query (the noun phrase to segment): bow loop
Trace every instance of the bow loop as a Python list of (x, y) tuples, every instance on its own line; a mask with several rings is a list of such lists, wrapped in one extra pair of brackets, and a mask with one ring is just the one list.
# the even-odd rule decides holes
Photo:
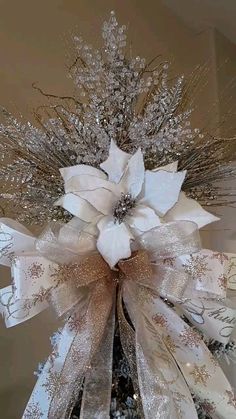
[(67, 264), (72, 262), (77, 261), (85, 255), (89, 253), (94, 250), (92, 235), (86, 232), (78, 230), (72, 227), (68, 224), (64, 224), (59, 222), (51, 222), (41, 233), (36, 240), (35, 245), (37, 251), (48, 259), (57, 263), (62, 264)]
[(58, 283), (63, 283), (69, 281), (73, 282), (77, 288), (83, 286), (87, 286), (93, 282), (105, 279), (106, 278), (110, 278), (111, 274), (111, 270), (99, 253), (93, 251), (93, 253), (83, 257), (78, 258), (78, 262), (75, 261), (72, 263), (60, 265), (59, 264), (55, 272), (51, 275), (57, 278)]
[(189, 254), (197, 252), (201, 249), (201, 242), (198, 227), (194, 222), (186, 221), (177, 221), (173, 222), (167, 223), (152, 229), (142, 234), (138, 239), (139, 244), (148, 251), (150, 256), (155, 260), (161, 260), (169, 258), (177, 257), (184, 254)]
[(152, 279), (153, 275), (152, 267), (150, 261), (147, 251), (143, 250), (141, 250), (133, 252), (130, 258), (125, 260), (121, 260), (118, 264), (118, 266), (121, 272), (126, 280), (131, 280), (139, 282), (150, 280)]
[[(208, 399), (214, 402), (215, 395), (221, 394), (221, 407), (217, 410), (221, 414), (225, 410), (230, 419), (236, 411), (228, 405), (223, 390), (231, 391), (229, 383), (218, 366), (213, 363), (208, 350), (199, 336), (180, 318), (178, 313), (168, 307), (159, 297), (166, 298), (172, 303), (201, 330), (214, 336), (225, 344), (228, 340), (235, 321), (235, 312), (224, 299), (224, 305), (215, 298), (226, 295), (219, 290), (225, 285), (225, 276), (217, 277), (220, 263), (223, 271), (222, 256), (209, 251), (200, 251), (200, 239), (196, 224), (186, 221), (164, 224), (142, 235), (134, 244), (135, 249), (129, 259), (119, 261), (117, 270), (112, 270), (99, 253), (94, 251), (93, 247), (83, 246), (84, 233), (59, 223), (51, 223), (36, 240), (17, 225), (17, 230), (7, 223), (1, 226), (5, 241), (11, 229), (12, 247), (2, 247), (2, 263), (9, 263), (13, 251), (14, 261), (12, 268), (15, 286), (6, 288), (0, 292), (2, 310), (8, 326), (12, 326), (35, 315), (51, 303), (59, 316), (67, 313), (69, 317), (61, 337), (56, 358), (50, 356), (35, 387), (23, 418), (27, 418), (32, 405), (40, 406), (43, 419), (64, 419), (85, 379), (85, 385), (81, 413), (81, 419), (102, 414), (104, 418), (109, 416), (109, 408), (115, 308), (114, 292), (118, 281), (118, 312), (122, 345), (129, 360), (135, 391), (140, 390), (144, 419), (152, 418), (154, 408), (164, 419), (168, 416), (167, 405), (172, 418), (176, 419), (180, 408), (183, 417), (197, 417), (188, 386), (202, 398), (204, 394), (204, 379), (210, 383)], [(102, 385), (101, 405), (97, 407), (91, 400), (97, 400), (95, 394)], [(216, 387), (210, 377), (214, 372), (222, 383)], [(123, 302), (134, 327), (129, 325), (123, 312)], [(94, 374), (88, 371), (96, 365), (96, 385), (94, 385)], [(51, 380), (58, 385), (47, 393)], [(22, 239), (26, 247), (27, 252), (21, 244)]]

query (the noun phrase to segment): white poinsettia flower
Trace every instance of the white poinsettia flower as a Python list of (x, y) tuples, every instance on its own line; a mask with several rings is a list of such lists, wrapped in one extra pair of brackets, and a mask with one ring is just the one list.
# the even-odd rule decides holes
[[(130, 240), (151, 229), (171, 220), (190, 220), (196, 222), (200, 227), (218, 219), (207, 212), (195, 201), (186, 197), (184, 193), (180, 193), (182, 184), (186, 175), (186, 171), (177, 172), (177, 162), (158, 168), (152, 171), (144, 169), (143, 155), (140, 149), (133, 155), (129, 155), (118, 148), (115, 143), (111, 141), (109, 156), (107, 160), (100, 165), (103, 171), (87, 165), (79, 165), (61, 169), (61, 173), (65, 183), (65, 195), (58, 200), (54, 205), (60, 205), (78, 218), (72, 220), (73, 225), (77, 225), (84, 231), (89, 232), (97, 248), (108, 264), (112, 267), (121, 259), (127, 258), (131, 255)], [(90, 243), (87, 248), (92, 248)]]

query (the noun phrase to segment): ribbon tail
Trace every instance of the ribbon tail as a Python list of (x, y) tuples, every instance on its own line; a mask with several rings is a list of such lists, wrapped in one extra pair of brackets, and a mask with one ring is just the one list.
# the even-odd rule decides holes
[[(153, 412), (157, 412), (155, 417), (160, 417), (164, 419), (169, 419), (190, 418), (197, 419), (197, 413), (188, 387), (173, 358), (167, 349), (161, 335), (154, 326), (147, 310), (143, 308), (146, 303), (150, 305), (154, 304), (148, 290), (130, 283), (129, 283), (126, 287), (126, 302), (133, 311), (132, 316), (135, 320), (136, 342), (136, 354), (140, 391), (145, 415), (145, 419), (153, 419)], [(139, 303), (135, 305), (132, 304), (132, 299)]]
[[(228, 289), (236, 291), (236, 254), (229, 253), (225, 253), (226, 257), (228, 258), (226, 266), (227, 281), (227, 285)], [(236, 246), (236, 243), (235, 244)]]
[(11, 266), (13, 257), (18, 253), (26, 252), (30, 251), (34, 251), (35, 238), (31, 232), (25, 227), (17, 221), (7, 218), (0, 218), (0, 264), (6, 266)]
[(170, 308), (158, 298), (154, 298), (152, 303), (145, 304), (145, 313), (148, 313), (148, 317), (151, 321), (151, 323), (160, 334), (166, 346), (167, 350), (171, 355), (177, 364), (191, 391), (195, 394), (221, 419), (233, 419), (236, 415), (236, 407), (233, 398), (233, 394), (231, 386), (219, 365), (210, 352), (202, 340), (200, 335), (184, 322), (175, 311)]
[(100, 347), (93, 358), (90, 369), (87, 373), (85, 378), (82, 402), (80, 414), (80, 419), (89, 419), (93, 418), (100, 419), (110, 419), (110, 413), (111, 391), (112, 383), (112, 371), (113, 349), (113, 345), (115, 325), (115, 306), (113, 303), (113, 308), (110, 315)]
[(62, 419), (66, 418), (73, 407), (85, 376), (91, 365), (92, 358), (96, 352), (102, 338), (110, 313), (112, 305), (112, 289), (107, 286), (106, 280), (96, 282), (91, 291), (87, 308), (81, 316), (78, 306), (74, 311), (74, 315), (67, 322), (63, 330), (55, 357), (50, 356), (36, 384), (22, 419), (28, 419), (34, 416), (32, 413), (37, 408), (42, 419)]
[[(61, 384), (60, 376), (67, 356), (70, 350), (73, 351), (72, 343), (76, 335), (76, 329), (72, 328), (72, 324), (71, 319), (69, 319), (60, 333), (57, 342), (57, 344), (48, 358), (39, 377), (23, 414), (22, 419), (30, 419), (34, 417), (38, 417), (42, 419), (48, 419), (50, 406), (53, 395)], [(76, 324), (77, 318), (74, 311), (73, 319), (74, 324)]]
[[(140, 390), (145, 417), (145, 419), (153, 419), (153, 412), (156, 412), (156, 417), (160, 417), (164, 419), (172, 418), (177, 419), (178, 417), (175, 407), (173, 404), (173, 399), (165, 383), (165, 379), (153, 358), (150, 348), (145, 345), (144, 339), (147, 339), (146, 333), (142, 329), (146, 327), (140, 319), (136, 335), (136, 350), (137, 366)], [(151, 343), (149, 339), (149, 346)]]
[(209, 300), (202, 298), (193, 298), (182, 303), (180, 307), (183, 312), (193, 325), (203, 332), (206, 336), (216, 340), (224, 344), (227, 344), (230, 338), (235, 326), (236, 322), (236, 310), (234, 306), (231, 302), (226, 300), (222, 301)]
[(73, 353), (69, 352), (62, 370), (60, 379), (62, 384), (59, 389), (59, 394), (55, 392), (49, 411), (49, 419), (61, 419), (66, 417), (68, 411), (74, 404), (78, 395), (78, 389), (76, 385), (76, 382), (80, 383), (86, 374), (87, 370), (91, 368), (91, 362), (93, 357), (97, 350), (101, 340), (111, 311), (113, 298), (112, 293), (112, 288), (108, 287), (106, 281), (105, 280), (96, 282), (93, 288), (87, 312), (84, 317), (83, 322), (73, 342), (75, 356), (73, 360)]
[(14, 290), (12, 286), (7, 286), (7, 287), (0, 289), (0, 313), (4, 318), (7, 329), (8, 328), (12, 327), (32, 318), (48, 307), (47, 301), (42, 301), (24, 300), (16, 298)]
[(117, 299), (117, 309), (119, 325), (121, 343), (124, 353), (129, 365), (130, 373), (133, 385), (134, 390), (137, 397), (137, 410), (139, 411), (139, 415), (140, 419), (144, 418), (144, 413), (140, 396), (138, 375), (137, 368), (136, 359), (135, 336), (135, 332), (127, 320), (124, 313), (122, 301), (123, 286), (119, 287)]

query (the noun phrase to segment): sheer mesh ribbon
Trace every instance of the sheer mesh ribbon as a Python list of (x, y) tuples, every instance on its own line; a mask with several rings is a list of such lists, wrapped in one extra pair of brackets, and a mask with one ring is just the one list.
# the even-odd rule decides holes
[[(213, 271), (218, 263), (212, 252), (206, 255), (200, 248), (200, 241), (196, 225), (189, 222), (175, 222), (158, 227), (141, 236), (135, 244), (131, 258), (120, 262), (113, 272), (98, 253), (78, 252), (80, 240), (78, 232), (72, 231), (66, 226), (50, 226), (36, 241), (30, 233), (18, 224), (11, 225), (6, 219), (1, 221), (2, 243), (2, 263), (12, 266), (14, 286), (1, 290), (1, 305), (8, 327), (19, 323), (35, 315), (49, 304), (54, 306), (58, 315), (67, 314), (67, 320), (56, 348), (48, 359), (40, 376), (24, 413), (23, 419), (35, 417), (54, 419), (67, 418), (83, 383), (84, 387), (80, 419), (109, 418), (109, 411), (111, 388), (115, 301), (114, 297), (115, 289), (118, 283), (118, 314), (122, 346), (129, 362), (132, 377), (140, 408), (140, 416), (146, 419), (153, 419), (153, 413), (162, 419), (197, 418), (190, 390), (212, 405), (220, 418), (234, 418), (236, 412), (230, 385), (219, 366), (212, 357), (202, 340), (179, 316), (183, 312), (197, 322), (211, 335), (223, 335), (222, 339), (228, 339), (231, 333), (221, 330), (222, 318), (216, 310), (223, 307), (230, 322), (228, 329), (235, 323), (235, 311), (227, 305), (227, 300), (220, 302), (219, 297), (224, 299), (225, 293), (217, 285)], [(209, 275), (199, 280), (188, 265), (194, 258), (204, 257), (209, 266)], [(166, 298), (179, 307), (179, 314), (164, 303), (159, 297)], [(199, 313), (196, 308), (200, 303), (205, 309)], [(129, 315), (130, 323), (123, 311), (124, 304)]]

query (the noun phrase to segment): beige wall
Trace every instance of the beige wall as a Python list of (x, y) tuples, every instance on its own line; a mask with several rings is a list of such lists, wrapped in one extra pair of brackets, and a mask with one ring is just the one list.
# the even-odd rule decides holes
[[(0, 0), (1, 10), (0, 20), (1, 64), (0, 68), (1, 102), (13, 110), (17, 110), (24, 115), (28, 115), (32, 107), (43, 101), (31, 87), (32, 82), (38, 82), (43, 89), (61, 94), (71, 88), (70, 82), (65, 76), (65, 58), (68, 54), (68, 50), (71, 34), (77, 30), (90, 42), (97, 45), (100, 25), (111, 9), (116, 10), (119, 19), (129, 26), (133, 52), (151, 58), (157, 53), (168, 54), (175, 62), (176, 68), (180, 71), (188, 72), (197, 64), (211, 58), (210, 38), (207, 32), (197, 34), (189, 29), (158, 1), (150, 0), (145, 1), (141, 0), (43, 0), (39, 2), (30, 0)], [(213, 90), (209, 89), (211, 95)]]
[[(208, 84), (200, 91), (196, 101), (198, 105), (194, 118), (196, 124), (205, 125), (205, 121), (218, 114), (210, 110), (209, 103), (215, 103), (217, 92), (216, 86), (214, 37), (211, 30), (198, 34), (187, 27), (158, 1), (145, 0), (40, 0), (0, 0), (1, 11), (0, 16), (0, 37), (1, 59), (0, 74), (0, 103), (13, 111), (31, 119), (31, 109), (45, 102), (31, 87), (32, 82), (37, 82), (45, 91), (60, 94), (68, 93), (72, 88), (65, 72), (65, 60), (68, 50), (70, 34), (77, 31), (94, 44), (98, 43), (97, 36), (102, 21), (112, 8), (116, 10), (121, 22), (129, 25), (133, 51), (148, 58), (152, 57), (161, 52), (165, 56), (171, 57), (175, 71), (189, 73), (195, 65), (208, 60), (209, 66)], [(55, 320), (51, 314), (43, 313), (39, 317), (12, 329), (6, 330), (2, 322), (0, 326), (1, 339), (0, 354), (1, 370), (0, 393), (1, 400), (0, 417), (4, 419), (19, 419), (25, 403), (35, 380), (33, 374), (38, 362), (45, 358), (49, 351), (48, 337), (55, 328)]]
[[(218, 101), (218, 108), (220, 127), (218, 131), (219, 135), (223, 138), (229, 136), (236, 137), (236, 105), (236, 45), (230, 41), (217, 31), (214, 31), (215, 66), (216, 70), (216, 93)], [(224, 208), (218, 210), (221, 220), (217, 225), (217, 231), (211, 235), (212, 242), (216, 248), (220, 250), (224, 249), (229, 251), (236, 252), (236, 229), (235, 225), (236, 217), (236, 206), (235, 204), (231, 207)], [(235, 180), (229, 183), (228, 187), (235, 187)], [(236, 139), (235, 141), (235, 151), (236, 149)], [(236, 200), (236, 196), (231, 198)], [(212, 226), (212, 230), (214, 230), (214, 226)]]

